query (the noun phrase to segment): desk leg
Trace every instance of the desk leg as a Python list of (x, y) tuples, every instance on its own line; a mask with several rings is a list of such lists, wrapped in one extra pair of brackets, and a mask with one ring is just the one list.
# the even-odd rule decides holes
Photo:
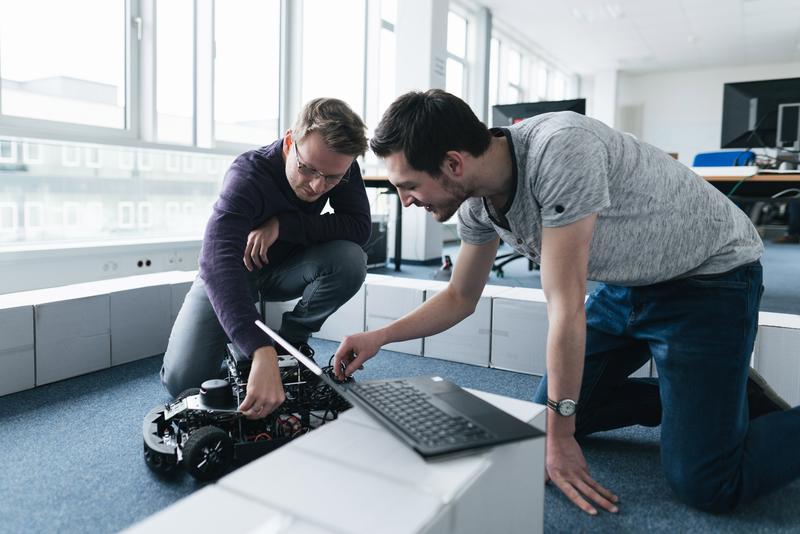
[(394, 259), (395, 271), (399, 272), (401, 269), (402, 233), (402, 210), (403, 208), (399, 193), (397, 196), (397, 208), (395, 220), (395, 244)]

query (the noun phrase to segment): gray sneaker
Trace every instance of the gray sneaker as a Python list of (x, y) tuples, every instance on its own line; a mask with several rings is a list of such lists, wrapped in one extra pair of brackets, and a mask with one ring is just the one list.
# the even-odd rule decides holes
[(759, 374), (756, 370), (750, 367), (747, 385), (747, 394), (750, 414), (750, 419), (754, 419), (768, 413), (788, 410), (792, 408), (767, 382), (765, 378)]

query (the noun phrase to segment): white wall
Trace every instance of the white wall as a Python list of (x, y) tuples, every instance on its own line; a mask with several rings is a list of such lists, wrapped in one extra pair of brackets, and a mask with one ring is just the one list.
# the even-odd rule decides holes
[(800, 62), (755, 65), (739, 67), (678, 71), (636, 75), (620, 73), (617, 91), (617, 124), (621, 129), (629, 131), (644, 141), (670, 152), (677, 152), (681, 161), (689, 165), (698, 152), (720, 150), (723, 83), (767, 79), (795, 77), (800, 76)]

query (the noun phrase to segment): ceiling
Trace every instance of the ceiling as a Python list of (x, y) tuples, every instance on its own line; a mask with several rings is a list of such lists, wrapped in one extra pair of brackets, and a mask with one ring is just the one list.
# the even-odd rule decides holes
[[(630, 72), (641, 72), (800, 61), (800, 0), (480, 0), (492, 11), (493, 17), (540, 47), (565, 66), (581, 75), (612, 69)], [(800, 76), (799, 72), (786, 74)]]

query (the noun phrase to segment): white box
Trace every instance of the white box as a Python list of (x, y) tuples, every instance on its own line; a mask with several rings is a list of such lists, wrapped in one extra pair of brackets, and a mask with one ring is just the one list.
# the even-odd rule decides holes
[[(266, 302), (266, 316), (264, 320), (265, 324), (277, 332), (279, 331), (282, 323), (282, 317), (285, 312), (292, 311), (300, 300), (300, 297), (292, 300), (283, 302)], [(257, 303), (257, 309), (259, 306)]]
[(111, 365), (117, 365), (160, 354), (166, 350), (171, 327), (172, 291), (170, 284), (162, 284), (111, 292), (109, 299), (110, 312), (109, 317), (111, 336)]
[(110, 348), (109, 296), (105, 294), (63, 300), (57, 297), (51, 302), (40, 303), (35, 306), (36, 337), (35, 342), (37, 386), (110, 367)]
[(800, 344), (800, 316), (795, 315), (760, 312), (759, 317), (759, 324), (754, 360), (754, 367), (783, 398), (792, 406), (800, 405), (800, 353), (797, 348)]
[(539, 289), (527, 288), (514, 288), (493, 298), (491, 349), (491, 367), (542, 376), (546, 370), (546, 348), (548, 328), (547, 307), (543, 291)]
[[(420, 530), (435, 516), (439, 508), (439, 501), (435, 495), (401, 484), (395, 480), (382, 477), (363, 469), (355, 469), (342, 462), (320, 457), (299, 449), (298, 445), (308, 436), (303, 436), (221, 479), (218, 485), (269, 507), (278, 509), (299, 518), (316, 524), (331, 532), (369, 534), (403, 534)], [(358, 501), (358, 507), (348, 513), (341, 513), (348, 508), (339, 501), (343, 498)], [(314, 430), (312, 434), (329, 431), (334, 425), (326, 426)], [(392, 462), (392, 458), (384, 458), (386, 462)], [(365, 442), (362, 447), (370, 447)], [(358, 455), (359, 451), (349, 452)]]
[(216, 485), (209, 485), (176, 502), (172, 505), (123, 531), (128, 534), (150, 534), (154, 532), (185, 532), (189, 533), (228, 532), (275, 534), (293, 533), (324, 534), (325, 530), (292, 518), (291, 516)]
[[(365, 282), (366, 292), (365, 330), (370, 331), (376, 330), (398, 319), (420, 306), (424, 300), (424, 291), (428, 288), (440, 288), (442, 283), (432, 281), (375, 275), (368, 275)], [(383, 349), (417, 355), (423, 355), (423, 339), (413, 339), (401, 342), (390, 343), (382, 347)]]
[[(543, 531), (544, 475), (544, 437), (530, 439), (435, 462), (427, 462), (360, 409), (353, 408), (334, 421), (245, 466), (133, 527), (128, 532), (172, 531), (178, 526), (187, 531), (218, 531), (220, 523), (218, 509), (230, 511), (225, 527), (230, 531), (318, 534), (322, 532), (351, 533), (400, 533), (423, 532), (428, 534), (539, 533)], [(472, 392), (522, 420), (542, 429), (545, 421), (545, 406), (482, 392)], [(350, 513), (342, 513), (341, 497), (358, 495), (358, 509)]]
[(314, 337), (335, 341), (340, 341), (346, 336), (354, 333), (363, 332), (365, 327), (366, 289), (363, 285), (352, 298), (344, 304), (333, 314), (327, 319), (318, 333), (314, 334)]
[(0, 396), (35, 387), (34, 327), (33, 316), (33, 305), (4, 308), (0, 308)]
[[(492, 301), (493, 297), (508, 291), (509, 287), (488, 285), (484, 289), (477, 305), (474, 313), (449, 329), (436, 335), (424, 338), (424, 356), (458, 362), (488, 367), (490, 363), (491, 345), (492, 311)], [(440, 291), (428, 289), (425, 293), (426, 302)]]

